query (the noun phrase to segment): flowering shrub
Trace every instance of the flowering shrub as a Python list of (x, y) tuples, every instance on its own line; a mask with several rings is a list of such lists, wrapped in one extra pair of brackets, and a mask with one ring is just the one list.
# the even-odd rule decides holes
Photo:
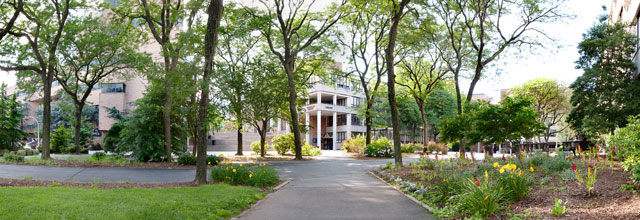
[(277, 184), (279, 180), (277, 173), (274, 169), (264, 164), (257, 165), (255, 164), (250, 165), (234, 164), (229, 161), (224, 161), (219, 165), (213, 166), (211, 169), (211, 178), (213, 181), (224, 182), (233, 185), (246, 185), (258, 187), (262, 187)]
[(364, 137), (360, 135), (355, 136), (357, 137), (350, 138), (344, 141), (341, 147), (341, 149), (347, 152), (352, 153), (359, 153), (363, 151), (363, 150), (366, 146), (366, 141)]
[(524, 172), (514, 164), (507, 164), (501, 167), (498, 163), (494, 163), (494, 167), (499, 168), (499, 173), (497, 181), (498, 185), (505, 190), (506, 197), (512, 201), (518, 201), (525, 197), (529, 194), (531, 178), (526, 172), (533, 172), (534, 168), (530, 166), (529, 170)]
[(496, 184), (490, 184), (488, 175), (485, 171), (484, 180), (479, 182), (478, 178), (471, 179), (470, 181), (466, 181), (462, 189), (461, 193), (457, 198), (457, 203), (461, 212), (466, 213), (470, 213), (475, 215), (479, 215), (485, 218), (489, 216), (495, 212), (503, 209), (502, 203), (506, 202), (505, 197), (505, 190)]
[(430, 141), (425, 147), (425, 151), (430, 152), (434, 152), (434, 151), (438, 152), (442, 154), (446, 154), (448, 151), (448, 146), (442, 143), (437, 143), (433, 141)]
[(370, 144), (364, 149), (363, 154), (368, 157), (391, 157), (394, 153), (392, 146), (390, 142), (387, 138), (381, 137), (375, 141)]
[(402, 153), (414, 153), (415, 151), (422, 150), (424, 147), (422, 145), (414, 143), (407, 143), (409, 144), (405, 144), (401, 145), (401, 149)]

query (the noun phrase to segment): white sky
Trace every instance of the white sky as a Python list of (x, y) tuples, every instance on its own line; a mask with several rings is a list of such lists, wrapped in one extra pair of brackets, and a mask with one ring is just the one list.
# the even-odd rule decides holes
[[(475, 94), (483, 93), (493, 98), (494, 102), (500, 99), (499, 90), (505, 88), (510, 88), (539, 77), (545, 77), (559, 80), (567, 84), (569, 84), (582, 74), (581, 70), (577, 70), (574, 63), (578, 57), (577, 45), (582, 39), (582, 34), (595, 23), (598, 15), (606, 13), (602, 9), (603, 5), (609, 6), (610, 0), (568, 0), (563, 10), (575, 16), (553, 24), (546, 25), (544, 29), (546, 33), (556, 39), (555, 45), (550, 45), (544, 49), (539, 49), (535, 54), (523, 53), (516, 57), (510, 53), (509, 56), (504, 56), (496, 63), (501, 72), (499, 76), (488, 71), (496, 71), (491, 69), (485, 72), (486, 78), (481, 79), (478, 83), (474, 91)], [(10, 86), (16, 84), (16, 77), (14, 73), (0, 72), (0, 83), (5, 83)], [(465, 95), (469, 86), (470, 80), (462, 80), (461, 85)]]

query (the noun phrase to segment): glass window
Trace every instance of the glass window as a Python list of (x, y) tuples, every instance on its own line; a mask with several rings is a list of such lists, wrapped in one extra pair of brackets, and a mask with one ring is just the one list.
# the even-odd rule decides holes
[(337, 132), (337, 134), (336, 141), (341, 143), (342, 142), (345, 140), (346, 136), (346, 132)]
[(361, 120), (357, 117), (354, 115), (352, 115), (351, 120), (351, 125), (354, 126), (361, 126), (362, 124), (361, 125)]
[(348, 124), (347, 123), (347, 119), (346, 114), (342, 114), (344, 115), (338, 115), (337, 118), (337, 125), (339, 126)]
[(106, 84), (102, 84), (101, 87), (101, 92), (104, 93), (124, 93), (125, 91), (125, 84), (121, 83), (108, 83)]

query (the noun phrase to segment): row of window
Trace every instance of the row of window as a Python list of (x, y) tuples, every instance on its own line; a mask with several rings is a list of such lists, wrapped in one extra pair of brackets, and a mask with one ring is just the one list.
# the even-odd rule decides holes
[[(337, 120), (336, 118), (337, 124), (337, 126), (340, 126), (347, 125), (347, 115), (345, 114), (341, 114), (343, 115), (337, 115)], [(351, 125), (357, 126), (361, 126), (362, 125), (362, 121), (357, 117), (354, 115), (352, 115), (351, 120)], [(331, 117), (328, 117), (327, 122), (327, 126), (333, 126), (333, 121)]]
[[(336, 142), (341, 143), (345, 140), (346, 140), (346, 132), (339, 132), (335, 133), (337, 134), (336, 138)], [(363, 135), (363, 133), (361, 132), (351, 132), (351, 137), (355, 137), (359, 135)], [(332, 134), (333, 133), (328, 133), (331, 138)]]

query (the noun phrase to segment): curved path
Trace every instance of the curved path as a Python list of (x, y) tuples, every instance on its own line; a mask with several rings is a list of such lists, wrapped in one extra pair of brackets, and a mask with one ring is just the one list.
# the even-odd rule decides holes
[[(270, 162), (276, 168), (283, 179), (293, 179), (290, 183), (273, 193), (239, 217), (241, 219), (277, 219), (281, 220), (292, 219), (436, 219), (426, 210), (383, 182), (369, 175), (367, 171), (383, 165), (392, 160), (356, 160), (343, 156), (338, 153), (328, 152), (329, 156), (324, 156), (315, 161), (285, 162)], [(195, 169), (172, 169), (81, 168), (36, 167), (32, 166), (0, 165), (0, 178), (19, 178), (30, 177), (34, 179), (64, 181), (87, 182), (99, 181), (104, 182), (181, 182), (192, 181), (195, 175)]]

